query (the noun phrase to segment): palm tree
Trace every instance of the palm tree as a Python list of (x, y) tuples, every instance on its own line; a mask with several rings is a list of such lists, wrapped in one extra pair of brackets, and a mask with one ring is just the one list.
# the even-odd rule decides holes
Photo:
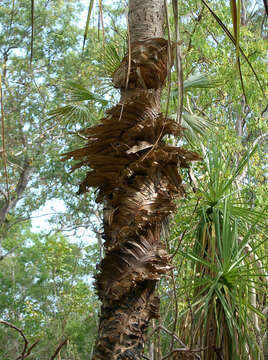
[(151, 319), (158, 317), (159, 307), (159, 299), (154, 293), (156, 285), (162, 275), (168, 274), (170, 267), (169, 257), (161, 240), (161, 232), (166, 225), (168, 217), (176, 208), (174, 200), (184, 193), (178, 167), (187, 167), (189, 162), (200, 158), (197, 154), (178, 147), (168, 146), (163, 139), (165, 135), (171, 134), (177, 136), (182, 136), (182, 128), (176, 121), (167, 118), (161, 113), (160, 104), (161, 92), (172, 60), (170, 54), (170, 45), (163, 37), (164, 13), (164, 0), (129, 0), (129, 51), (113, 75), (113, 85), (121, 90), (121, 98), (119, 104), (107, 111), (107, 116), (101, 120), (99, 125), (93, 126), (85, 130), (88, 141), (85, 147), (68, 153), (64, 159), (74, 158), (80, 162), (74, 168), (86, 165), (91, 169), (80, 186), (79, 193), (85, 193), (91, 186), (98, 189), (97, 201), (103, 203), (104, 209), (103, 225), (106, 255), (99, 265), (99, 271), (96, 277), (96, 290), (102, 303), (98, 335), (93, 356), (93, 360), (132, 359), (140, 359), (143, 352), (147, 328)]

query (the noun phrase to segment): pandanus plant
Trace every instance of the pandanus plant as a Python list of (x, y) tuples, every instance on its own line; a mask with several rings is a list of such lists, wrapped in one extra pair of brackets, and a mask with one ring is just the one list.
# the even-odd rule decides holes
[[(259, 323), (264, 317), (256, 302), (256, 293), (260, 300), (264, 295), (267, 284), (267, 275), (265, 269), (265, 257), (261, 258), (261, 248), (266, 239), (262, 233), (267, 217), (265, 213), (260, 213), (249, 207), (246, 201), (240, 198), (235, 187), (236, 181), (243, 169), (248, 163), (248, 158), (254, 154), (256, 148), (242, 158), (237, 167), (233, 166), (233, 158), (224, 158), (214, 145), (204, 157), (207, 174), (207, 182), (198, 181), (198, 189), (201, 200), (196, 211), (199, 222), (193, 248), (186, 251), (180, 251), (180, 255), (192, 263), (192, 274), (187, 284), (192, 290), (191, 310), (187, 314), (183, 322), (180, 318), (185, 343), (192, 344), (192, 349), (199, 349), (201, 358), (210, 360), (223, 359), (262, 359), (263, 342), (260, 335)], [(254, 234), (259, 233), (259, 241), (255, 241)], [(181, 353), (177, 359), (185, 359)]]

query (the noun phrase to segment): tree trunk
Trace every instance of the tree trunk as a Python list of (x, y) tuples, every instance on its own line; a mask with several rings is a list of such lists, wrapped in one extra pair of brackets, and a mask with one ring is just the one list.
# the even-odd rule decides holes
[(0, 227), (4, 222), (9, 211), (13, 209), (19, 201), (27, 186), (30, 178), (31, 170), (27, 157), (24, 161), (23, 168), (21, 173), (15, 190), (15, 194), (11, 199), (7, 199), (6, 201), (0, 209)]
[(181, 127), (174, 121), (161, 115), (160, 104), (161, 91), (167, 74), (168, 62), (168, 43), (163, 37), (164, 13), (164, 0), (129, 0), (129, 28), (131, 49), (113, 75), (113, 85), (121, 90), (121, 98), (120, 103), (108, 111), (106, 116), (99, 125), (87, 129), (88, 142), (86, 147), (67, 154), (66, 159), (71, 158), (82, 160), (76, 167), (87, 164), (92, 169), (80, 187), (79, 193), (83, 193), (91, 186), (98, 188), (97, 201), (104, 203), (104, 243), (106, 255), (98, 266), (99, 272), (96, 278), (96, 290), (102, 303), (98, 335), (93, 356), (93, 360), (110, 360), (141, 359), (146, 338), (146, 332), (150, 319), (158, 317), (159, 307), (159, 298), (153, 294), (158, 280), (170, 270), (169, 257), (161, 240), (161, 230), (167, 222), (167, 218), (175, 209), (174, 198), (183, 194), (183, 189), (177, 166), (186, 167), (189, 161), (199, 159), (198, 155), (180, 148), (169, 146), (162, 140), (166, 134), (181, 135)]

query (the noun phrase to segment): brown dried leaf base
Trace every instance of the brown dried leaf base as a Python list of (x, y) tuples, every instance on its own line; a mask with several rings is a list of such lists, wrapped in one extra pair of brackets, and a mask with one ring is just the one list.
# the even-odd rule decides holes
[(144, 281), (134, 287), (127, 293), (122, 296), (119, 301), (116, 301), (106, 307), (102, 305), (102, 315), (100, 320), (99, 335), (97, 340), (95, 349), (94, 360), (99, 360), (108, 359), (112, 360), (141, 359), (142, 354), (145, 341), (145, 335), (150, 319), (154, 318), (158, 316), (159, 303), (159, 299), (153, 295), (155, 287), (155, 281)]

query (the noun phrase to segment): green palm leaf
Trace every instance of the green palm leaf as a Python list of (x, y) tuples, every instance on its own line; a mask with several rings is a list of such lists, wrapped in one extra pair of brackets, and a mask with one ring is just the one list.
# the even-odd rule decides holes
[(57, 118), (61, 120), (68, 120), (73, 119), (80, 120), (84, 122), (89, 120), (91, 116), (90, 103), (96, 103), (105, 106), (108, 104), (108, 101), (99, 97), (91, 92), (80, 84), (79, 83), (70, 81), (65, 84), (65, 87), (68, 92), (68, 96), (66, 100), (67, 104), (51, 111), (48, 113), (49, 119)]
[(69, 92), (69, 96), (67, 100), (69, 102), (70, 102), (93, 101), (102, 105), (105, 106), (108, 104), (108, 101), (94, 94), (84, 87), (79, 83), (71, 81), (70, 81), (66, 83), (65, 88), (70, 91)]
[(103, 72), (106, 77), (111, 78), (114, 72), (120, 65), (122, 58), (121, 50), (114, 44), (110, 43), (106, 45), (106, 49), (104, 54), (102, 55), (101, 60), (100, 70)]
[[(184, 110), (182, 114), (181, 124), (185, 129), (184, 135), (188, 142), (193, 143), (199, 140), (199, 136), (206, 138), (214, 122), (199, 116), (192, 114), (188, 111)], [(208, 89), (218, 87), (222, 83), (220, 80), (206, 74), (194, 74), (184, 81), (183, 89), (188, 92), (194, 89)], [(170, 93), (170, 98), (172, 103), (176, 105), (177, 99), (177, 88), (173, 88)], [(177, 118), (176, 114), (172, 114), (172, 118)]]
[(74, 118), (78, 119), (83, 122), (88, 120), (89, 118), (90, 120), (90, 110), (87, 105), (81, 104), (69, 104), (71, 105), (66, 105), (58, 108), (49, 112), (50, 119), (56, 118), (60, 120), (68, 120), (72, 118)]
[(184, 133), (185, 136), (188, 142), (192, 143), (196, 140), (198, 139), (198, 135), (205, 138), (208, 136), (209, 131), (211, 128), (213, 124), (212, 122), (202, 117), (195, 115), (193, 115), (186, 111), (184, 111), (182, 115), (182, 123), (181, 121), (182, 126), (186, 129)]
[(213, 88), (217, 87), (222, 84), (222, 83), (223, 82), (216, 78), (213, 78), (213, 77), (206, 74), (199, 74), (199, 73), (191, 76), (187, 79), (184, 82), (184, 90), (199, 89), (204, 89)]

